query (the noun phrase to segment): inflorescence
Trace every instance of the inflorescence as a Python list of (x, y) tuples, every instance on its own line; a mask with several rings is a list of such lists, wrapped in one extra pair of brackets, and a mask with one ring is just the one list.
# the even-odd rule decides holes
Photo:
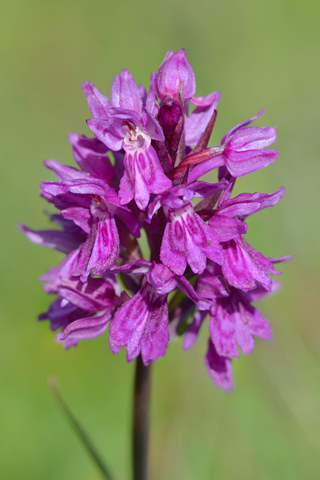
[[(245, 240), (247, 217), (267, 207), (273, 206), (283, 197), (284, 187), (271, 194), (245, 193), (232, 197), (232, 192), (237, 178), (267, 166), (277, 159), (277, 150), (267, 148), (277, 140), (274, 127), (255, 127), (249, 126), (263, 111), (232, 129), (223, 137), (219, 146), (207, 147), (215, 123), (220, 92), (216, 91), (204, 97), (195, 95), (195, 77), (184, 50), (177, 52), (169, 51), (156, 74), (152, 72), (149, 93), (142, 85), (138, 86), (128, 70), (124, 70), (113, 80), (110, 100), (88, 81), (82, 85), (93, 117), (86, 122), (95, 137), (90, 138), (74, 133), (68, 135), (78, 169), (48, 159), (44, 165), (55, 172), (58, 181), (41, 183), (41, 195), (60, 211), (49, 216), (59, 229), (35, 231), (21, 225), (22, 230), (32, 242), (56, 249), (66, 254), (60, 265), (52, 268), (41, 277), (46, 292), (57, 295), (47, 312), (40, 315), (39, 320), (49, 319), (52, 331), (58, 331), (56, 339), (68, 349), (83, 340), (102, 335), (109, 325), (109, 345), (114, 354), (126, 346), (128, 363), (141, 354), (145, 366), (165, 355), (169, 340), (179, 333), (184, 335), (184, 350), (192, 346), (205, 319), (209, 315), (209, 339), (205, 362), (210, 376), (217, 385), (227, 390), (233, 388), (231, 357), (238, 357), (238, 346), (246, 354), (253, 350), (255, 335), (270, 341), (272, 334), (269, 323), (251, 303), (274, 290), (278, 282), (271, 281), (270, 275), (280, 274), (273, 265), (289, 258), (266, 258)], [(138, 242), (141, 229), (145, 230), (150, 249), (150, 259), (144, 259)], [(215, 184), (198, 179), (204, 174), (216, 168), (218, 178)], [(195, 108), (188, 113), (190, 102)]]

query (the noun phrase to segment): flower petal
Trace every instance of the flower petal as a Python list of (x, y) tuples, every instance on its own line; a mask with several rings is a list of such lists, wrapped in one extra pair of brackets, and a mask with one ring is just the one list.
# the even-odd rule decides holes
[(268, 166), (276, 160), (278, 156), (278, 151), (273, 149), (259, 150), (255, 150), (249, 149), (245, 151), (235, 151), (227, 149), (224, 155), (225, 160), (225, 164), (229, 172), (235, 177), (240, 177), (247, 174), (261, 169)]
[(90, 110), (94, 118), (101, 119), (105, 118), (109, 118), (109, 109), (112, 105), (109, 99), (102, 94), (92, 83), (84, 81), (83, 86), (83, 90), (86, 95)]
[(190, 99), (194, 95), (196, 86), (194, 74), (191, 65), (188, 63), (184, 48), (178, 52), (168, 51), (162, 64), (160, 65), (157, 76), (157, 92), (160, 99), (163, 100), (168, 97), (172, 97), (177, 98), (180, 87), (183, 83), (183, 93), (184, 99)]
[(87, 125), (98, 139), (103, 143), (111, 150), (117, 151), (122, 148), (124, 134), (121, 131), (122, 127), (118, 126), (115, 129), (115, 123), (110, 120), (101, 120), (96, 118), (87, 120)]
[(224, 263), (222, 267), (223, 274), (227, 280), (229, 284), (246, 292), (255, 288), (258, 281), (265, 289), (270, 290), (272, 283), (267, 273), (273, 268), (270, 262), (266, 265), (267, 260), (263, 255), (253, 249), (249, 251), (249, 247), (244, 242), (240, 236), (223, 244), (224, 251), (226, 255)]
[(79, 247), (84, 238), (80, 233), (80, 235), (76, 233), (73, 234), (69, 232), (58, 230), (40, 230), (38, 231), (30, 229), (23, 225), (19, 225), (20, 230), (34, 243), (42, 245), (51, 248), (55, 249), (64, 253), (69, 253)]
[(247, 232), (247, 227), (246, 223), (241, 220), (231, 218), (227, 216), (218, 214), (215, 214), (210, 218), (209, 223), (210, 227), (214, 229), (217, 234), (219, 238), (220, 242), (225, 242), (235, 238), (236, 237)]
[(103, 315), (91, 317), (86, 317), (75, 321), (71, 323), (60, 333), (59, 337), (57, 337), (57, 341), (62, 342), (67, 339), (70, 340), (78, 340), (89, 339), (94, 338), (102, 334), (106, 329), (109, 321), (111, 317), (110, 310), (103, 314)]
[(86, 241), (80, 248), (80, 252), (78, 262), (73, 271), (73, 276), (81, 275), (81, 280), (85, 282), (92, 269), (94, 274), (95, 275), (101, 275), (114, 264), (120, 253), (119, 238), (118, 232), (114, 218), (108, 211), (107, 209), (99, 208), (94, 208), (93, 212), (92, 229)]
[(242, 122), (228, 131), (226, 135), (222, 138), (221, 144), (224, 145), (225, 142), (234, 134), (239, 130), (243, 129), (245, 127), (257, 119), (264, 113), (264, 109), (261, 109), (257, 114), (248, 120)]
[(88, 173), (93, 176), (102, 180), (110, 185), (115, 175), (115, 171), (106, 153), (108, 148), (96, 138), (88, 138), (83, 135), (79, 135), (76, 133), (69, 133), (69, 140), (73, 148), (73, 155), (81, 170)]
[(127, 346), (127, 359), (129, 363), (141, 353), (144, 364), (148, 365), (151, 361), (155, 361), (160, 355), (164, 356), (169, 339), (168, 326), (168, 316), (167, 295), (157, 295), (151, 285), (145, 283), (141, 288), (139, 292), (121, 306), (121, 307), (116, 313), (109, 329), (110, 333), (109, 337), (110, 349), (114, 354), (118, 353), (123, 346)]
[(206, 97), (195, 97), (190, 100), (196, 107), (194, 111), (190, 115), (185, 118), (185, 137), (186, 145), (190, 146), (198, 143), (211, 117), (219, 102), (221, 95), (219, 91), (215, 91), (217, 92), (213, 92)]
[(141, 115), (142, 111), (142, 99), (141, 95), (140, 90), (133, 77), (131, 73), (127, 69), (121, 70), (120, 76), (116, 75), (112, 83), (111, 92), (111, 100), (113, 105), (122, 109), (132, 110)]
[(170, 179), (164, 174), (158, 157), (152, 145), (141, 148), (127, 151), (125, 158), (125, 166), (126, 174), (122, 178), (120, 184), (119, 196), (122, 204), (125, 204), (133, 198), (134, 198), (139, 209), (143, 210), (147, 207), (151, 193), (160, 193), (170, 188), (172, 184)]
[(207, 257), (219, 264), (223, 263), (224, 257), (217, 234), (195, 213), (192, 204), (188, 203), (182, 208), (169, 212), (169, 221), (165, 229), (161, 245), (160, 258), (162, 262), (178, 275), (183, 275), (187, 262), (194, 273), (202, 273), (206, 266), (206, 261)]
[(190, 349), (192, 347), (196, 340), (202, 324), (208, 312), (207, 311), (203, 311), (199, 312), (199, 311), (195, 313), (195, 314), (192, 322), (185, 333), (183, 345), (183, 349), (186, 350)]
[(207, 353), (205, 359), (205, 364), (207, 368), (208, 372), (210, 376), (214, 381), (217, 386), (222, 388), (227, 391), (232, 390), (234, 386), (233, 382), (232, 373), (232, 364), (230, 359), (219, 355), (216, 350), (212, 342), (209, 341)]

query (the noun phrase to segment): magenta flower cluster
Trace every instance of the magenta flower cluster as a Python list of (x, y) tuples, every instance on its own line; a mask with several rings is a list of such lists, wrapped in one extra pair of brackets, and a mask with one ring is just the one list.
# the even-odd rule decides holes
[[(249, 127), (263, 112), (231, 129), (223, 138), (219, 146), (207, 147), (215, 123), (220, 93), (216, 91), (204, 97), (195, 95), (195, 77), (184, 50), (177, 52), (169, 51), (156, 74), (152, 73), (149, 91), (137, 84), (128, 70), (124, 70), (113, 80), (110, 100), (88, 81), (83, 86), (92, 116), (87, 123), (95, 137), (89, 138), (72, 132), (69, 137), (78, 168), (62, 165), (53, 160), (47, 160), (44, 165), (55, 172), (58, 180), (41, 183), (41, 195), (59, 211), (49, 216), (58, 229), (39, 231), (20, 226), (31, 241), (59, 250), (66, 255), (60, 265), (52, 268), (41, 277), (45, 291), (56, 296), (48, 311), (40, 315), (40, 320), (49, 319), (52, 331), (58, 331), (56, 339), (67, 348), (77, 345), (79, 341), (101, 335), (109, 326), (109, 345), (115, 355), (125, 346), (128, 363), (141, 354), (145, 366), (165, 355), (170, 338), (184, 331), (184, 350), (192, 346), (205, 319), (209, 316), (209, 339), (205, 362), (210, 376), (217, 385), (227, 390), (232, 388), (232, 358), (239, 355), (238, 347), (247, 354), (254, 348), (254, 335), (269, 340), (272, 335), (269, 323), (251, 303), (274, 289), (275, 284), (269, 276), (280, 274), (273, 265), (288, 258), (266, 258), (245, 241), (246, 217), (278, 202), (285, 191), (282, 187), (272, 194), (246, 193), (231, 197), (236, 178), (265, 167), (276, 160), (278, 151), (267, 148), (277, 139), (274, 127)], [(142, 229), (150, 247), (150, 259), (144, 259), (138, 242)], [(217, 172), (217, 183), (211, 183), (198, 179), (215, 168)], [(190, 103), (195, 107), (189, 114)]]

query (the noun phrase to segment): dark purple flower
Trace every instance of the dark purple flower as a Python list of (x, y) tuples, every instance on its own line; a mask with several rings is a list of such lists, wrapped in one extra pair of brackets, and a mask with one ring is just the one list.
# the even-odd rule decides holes
[(88, 125), (98, 139), (112, 150), (117, 151), (121, 149), (125, 151), (124, 163), (125, 171), (120, 183), (119, 197), (122, 204), (126, 205), (134, 198), (141, 211), (147, 207), (151, 193), (161, 193), (171, 186), (171, 182), (162, 169), (157, 153), (151, 144), (152, 140), (164, 141), (164, 137), (161, 128), (154, 116), (154, 109), (152, 103), (152, 97), (154, 93), (154, 84), (149, 98), (144, 98), (143, 91), (138, 87), (129, 71), (123, 70), (119, 76), (115, 77), (111, 90), (112, 103), (98, 91), (92, 84), (85, 82), (83, 88), (86, 94), (93, 119), (88, 120)]

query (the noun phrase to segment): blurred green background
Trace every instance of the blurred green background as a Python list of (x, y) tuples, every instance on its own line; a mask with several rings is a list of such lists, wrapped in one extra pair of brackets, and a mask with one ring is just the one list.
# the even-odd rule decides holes
[(192, 351), (183, 352), (179, 340), (171, 345), (166, 356), (154, 365), (152, 405), (151, 474), (152, 480), (230, 480), (304, 480), (320, 478), (320, 422), (319, 221), (319, 91), (320, 77), (319, 54), (319, 2), (290, 0), (197, 0), (130, 1), (68, 0), (60, 1), (12, 0), (2, 2), (0, 23), (1, 77), (1, 194), (2, 216), (1, 274), (0, 478), (6, 480), (95, 480), (99, 475), (53, 400), (47, 381), (49, 376), (55, 375), (69, 404), (88, 429), (119, 480), (130, 478), (130, 423), (133, 365), (126, 365), (124, 352), (115, 357), (110, 353), (106, 335), (83, 343), (68, 352), (55, 342), (47, 323), (36, 322), (38, 312), (46, 311), (50, 300), (36, 280), (42, 273), (62, 259), (59, 254), (31, 244), (18, 230), (17, 223), (22, 222), (34, 228), (45, 228), (48, 224), (43, 210), (47, 207), (38, 194), (40, 181), (54, 179), (41, 163), (48, 157), (72, 164), (71, 150), (67, 140), (68, 131), (90, 134), (84, 122), (90, 115), (81, 86), (83, 80), (91, 81), (108, 96), (113, 75), (128, 67), (137, 81), (148, 85), (150, 72), (156, 71), (167, 50), (185, 48), (196, 75), (198, 96), (219, 89), (223, 93), (212, 143), (217, 144), (227, 130), (265, 107), (266, 112), (257, 124), (277, 126), (279, 157), (274, 165), (239, 180), (237, 190), (271, 192), (283, 184), (288, 190), (280, 204), (251, 218), (247, 238), (253, 246), (271, 257), (292, 253), (295, 260), (283, 266), (283, 291), (261, 303), (260, 308), (273, 325), (275, 341), (267, 343), (257, 340), (255, 352), (234, 362), (236, 389), (228, 395), (213, 386), (203, 364), (207, 333), (205, 328)]

